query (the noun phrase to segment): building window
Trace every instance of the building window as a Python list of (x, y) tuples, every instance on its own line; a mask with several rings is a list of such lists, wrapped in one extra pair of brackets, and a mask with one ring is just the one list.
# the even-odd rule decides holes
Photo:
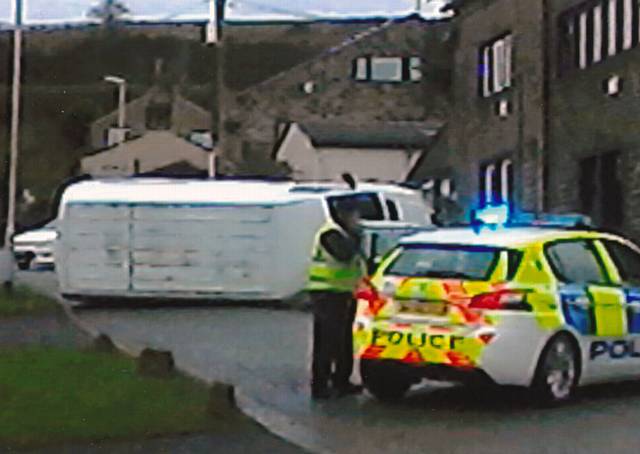
[(506, 203), (510, 204), (513, 199), (513, 165), (511, 159), (504, 159), (497, 161), (488, 163), (482, 166), (480, 172), (480, 197), (481, 206), (494, 205), (502, 204)]
[(561, 16), (559, 25), (560, 37), (559, 73), (575, 68), (584, 69), (626, 50), (636, 47), (640, 40), (640, 0), (601, 0), (597, 2), (590, 1), (570, 10)]
[(512, 83), (513, 39), (511, 34), (507, 34), (481, 47), (479, 54), (480, 59), (479, 66), (479, 80), (480, 92), (483, 97), (488, 97), (494, 94), (499, 93), (510, 87)]
[(422, 78), (422, 61), (420, 57), (360, 57), (354, 60), (352, 72), (354, 80), (361, 81), (388, 82), (419, 82)]
[(623, 221), (623, 204), (624, 196), (619, 176), (619, 167), (620, 155), (616, 151), (582, 159), (579, 166), (580, 173), (579, 184), (580, 208), (582, 213), (589, 216), (599, 226), (615, 229), (620, 227)]
[(402, 81), (402, 58), (395, 58), (380, 57), (380, 58), (371, 58), (371, 80), (378, 81), (385, 81), (398, 82)]

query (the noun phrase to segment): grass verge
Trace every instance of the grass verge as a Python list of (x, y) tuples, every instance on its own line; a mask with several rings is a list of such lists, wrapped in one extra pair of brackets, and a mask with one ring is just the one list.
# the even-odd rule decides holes
[(17, 286), (10, 291), (0, 285), (0, 318), (4, 318), (20, 316), (35, 315), (42, 315), (55, 312), (58, 308), (57, 302), (45, 296), (41, 295), (26, 287), (22, 286)]
[[(200, 432), (213, 429), (214, 424), (206, 409), (208, 394), (206, 387), (180, 375), (166, 380), (139, 377), (135, 370), (135, 363), (133, 359), (102, 353), (68, 351), (37, 347), (18, 351), (0, 351), (0, 446), (23, 448), (104, 440), (139, 439), (153, 436)], [(238, 418), (230, 410), (231, 419)]]

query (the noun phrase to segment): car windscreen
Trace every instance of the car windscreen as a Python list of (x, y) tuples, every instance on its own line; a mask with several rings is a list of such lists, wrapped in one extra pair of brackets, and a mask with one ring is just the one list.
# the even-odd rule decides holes
[(501, 250), (497, 248), (481, 246), (426, 244), (418, 245), (403, 245), (399, 254), (396, 258), (386, 269), (384, 275), (408, 277), (443, 278), (474, 280), (488, 280), (498, 261)]
[(333, 219), (337, 219), (336, 206), (341, 202), (346, 200), (354, 202), (357, 207), (361, 217), (363, 220), (376, 221), (384, 220), (384, 215), (382, 206), (380, 199), (376, 193), (358, 193), (346, 195), (327, 197), (330, 213)]

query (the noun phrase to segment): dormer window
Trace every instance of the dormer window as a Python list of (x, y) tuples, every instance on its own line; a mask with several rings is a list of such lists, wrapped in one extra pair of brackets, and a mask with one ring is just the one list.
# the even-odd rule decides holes
[(371, 56), (367, 57), (361, 57), (354, 60), (352, 70), (353, 78), (358, 81), (385, 82), (395, 83), (408, 82), (419, 82), (422, 78), (422, 61), (420, 57), (408, 57), (382, 56), (376, 57)]

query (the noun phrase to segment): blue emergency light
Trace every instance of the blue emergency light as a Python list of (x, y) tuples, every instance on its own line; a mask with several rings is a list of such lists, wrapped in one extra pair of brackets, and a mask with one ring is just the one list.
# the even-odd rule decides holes
[(488, 205), (475, 211), (473, 216), (475, 223), (479, 223), (488, 226), (493, 226), (497, 227), (506, 225), (510, 220), (510, 209), (508, 205), (504, 204), (498, 205)]
[(592, 228), (592, 223), (590, 217), (580, 214), (552, 214), (546, 213), (540, 214), (536, 214), (524, 212), (514, 212), (508, 204), (500, 204), (496, 205), (488, 205), (473, 211), (472, 224), (477, 227), (497, 228), (511, 226), (533, 226), (563, 228)]

